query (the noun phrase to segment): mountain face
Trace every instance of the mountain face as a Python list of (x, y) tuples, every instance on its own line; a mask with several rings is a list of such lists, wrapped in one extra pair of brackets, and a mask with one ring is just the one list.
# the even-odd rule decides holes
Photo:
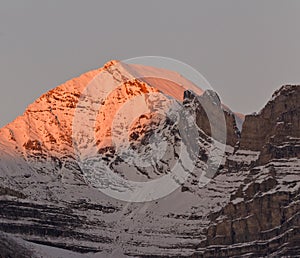
[(242, 139), (240, 143), (241, 148), (257, 151), (262, 151), (258, 162), (261, 164), (267, 164), (271, 159), (292, 158), (299, 158), (299, 142), (300, 136), (299, 125), (300, 113), (299, 104), (300, 94), (298, 86), (289, 85), (284, 86), (273, 94), (272, 98), (259, 114), (257, 114), (246, 116)]
[[(1, 234), (0, 257), (13, 256), (12, 251), (17, 248), (19, 253), (14, 257), (69, 257), (121, 257), (125, 255), (137, 257), (221, 257), (298, 256), (300, 252), (299, 216), (300, 162), (300, 126), (299, 105), (300, 86), (285, 85), (273, 94), (272, 98), (258, 114), (247, 115), (240, 132), (237, 116), (222, 104), (218, 95), (212, 91), (201, 91), (189, 81), (174, 72), (146, 66), (121, 64), (113, 60), (100, 69), (86, 73), (57, 87), (42, 96), (29, 106), (23, 115), (0, 130), (0, 228)], [(162, 198), (143, 203), (127, 202), (112, 198), (97, 189), (100, 182), (103, 187), (106, 181), (105, 174), (99, 174), (97, 178), (88, 178), (85, 172), (97, 162), (104, 167), (108, 167), (123, 179), (141, 182), (151, 181), (170, 174), (179, 158), (182, 142), (198, 147), (195, 167), (186, 180), (173, 192)], [(206, 175), (210, 153), (214, 147), (212, 136), (218, 139), (225, 152), (215, 174)], [(193, 125), (196, 134), (186, 136), (182, 133), (188, 128), (188, 115), (181, 128), (173, 118), (182, 109), (196, 118)], [(86, 87), (101, 72), (104, 77), (96, 91), (85, 92)], [(144, 101), (150, 108), (141, 116), (134, 101)], [(120, 184), (116, 181), (112, 186), (120, 192), (130, 190), (131, 184)], [(225, 131), (217, 125), (223, 118), (225, 122)], [(91, 154), (91, 149), (96, 149), (93, 159), (84, 157)], [(157, 110), (167, 111), (168, 116), (158, 115)], [(203, 177), (210, 179), (206, 185), (200, 185)], [(87, 133), (93, 127), (95, 140)], [(160, 92), (164, 93), (169, 97), (158, 97)], [(126, 117), (133, 120), (126, 125)]]

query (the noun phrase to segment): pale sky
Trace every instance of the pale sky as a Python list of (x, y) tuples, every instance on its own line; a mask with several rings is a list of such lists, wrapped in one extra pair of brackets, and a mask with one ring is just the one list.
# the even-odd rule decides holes
[(110, 59), (123, 59), (150, 55), (174, 58), (189, 64), (203, 74), (220, 96), (223, 102), (233, 110), (244, 113), (251, 113), (260, 109), (270, 97), (274, 90), (283, 84), (300, 83), (300, 1), (252, 0), (247, 1), (237, 0), (177, 1), (173, 0), (155, 1), (110, 1), (46, 0), (6, 1), (1, 0), (0, 5), (0, 85), (1, 89), (0, 100), (0, 126), (4, 125), (23, 113), (27, 105), (31, 103), (43, 93), (71, 78), (92, 69), (103, 66)]

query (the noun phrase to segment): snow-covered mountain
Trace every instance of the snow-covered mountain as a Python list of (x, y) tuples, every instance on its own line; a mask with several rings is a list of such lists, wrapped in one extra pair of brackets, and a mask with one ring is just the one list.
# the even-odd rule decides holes
[[(209, 257), (283, 255), (299, 255), (299, 243), (300, 129), (299, 86), (285, 86), (278, 90), (259, 114), (246, 116), (241, 133), (238, 128), (236, 115), (222, 104), (217, 94), (211, 91), (200, 91), (193, 83), (172, 71), (138, 65), (130, 65), (112, 61), (102, 68), (84, 74), (63, 84), (43, 95), (27, 108), (24, 114), (0, 130), (0, 230), (6, 233), (3, 237), (15, 239), (12, 243), (23, 247), (37, 257), (52, 257), (74, 255), (64, 249), (74, 252), (83, 257), (106, 256), (119, 257), (123, 255), (143, 257)], [(192, 173), (169, 195), (143, 203), (121, 201), (99, 191), (99, 184), (103, 188), (114, 187), (115, 191), (123, 192), (131, 189), (131, 185), (109, 180), (104, 173), (89, 178), (95, 171), (91, 170), (96, 163), (108, 168), (125, 181), (147, 182), (170, 174), (180, 157), (182, 144), (195, 146), (197, 155)], [(185, 134), (189, 123), (189, 115), (184, 116), (182, 129), (175, 118), (180, 109), (196, 118), (192, 121), (195, 134)], [(219, 151), (221, 156), (220, 164), (210, 160), (210, 153)], [(219, 149), (214, 146), (212, 137), (221, 137), (226, 136)], [(216, 125), (223, 116), (226, 131)], [(217, 169), (216, 173), (208, 174), (207, 169), (211, 166)], [(10, 245), (3, 242), (0, 248), (8, 250)], [(159, 186), (154, 192), (162, 191), (169, 186)], [(91, 84), (101, 72), (102, 78)], [(148, 103), (148, 108), (144, 110), (141, 103)], [(207, 184), (203, 187), (203, 178), (209, 179)], [(207, 108), (212, 115), (213, 121), (208, 117)], [(128, 118), (132, 119), (131, 123), (125, 124)], [(148, 111), (140, 116), (139, 111)], [(196, 153), (187, 152), (191, 157)], [(157, 112), (162, 110), (166, 115)]]

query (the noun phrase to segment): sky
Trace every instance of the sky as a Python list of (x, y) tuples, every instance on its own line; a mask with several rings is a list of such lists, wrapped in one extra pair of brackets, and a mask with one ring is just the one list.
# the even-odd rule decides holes
[(260, 110), (266, 103), (274, 91), (284, 84), (300, 84), (300, 1), (254, 0), (249, 1), (237, 0), (178, 1), (174, 0), (152, 1), (129, 0), (125, 1), (71, 0), (55, 0), (49, 1), (37, 0), (17, 1), (12, 0), (0, 2), (0, 127), (5, 125), (24, 112), (25, 108), (42, 94), (62, 83), (89, 70), (97, 68), (112, 59), (122, 60), (139, 56), (162, 56), (177, 59), (195, 68), (208, 80), (213, 88), (220, 96), (223, 102), (234, 111), (248, 114)]

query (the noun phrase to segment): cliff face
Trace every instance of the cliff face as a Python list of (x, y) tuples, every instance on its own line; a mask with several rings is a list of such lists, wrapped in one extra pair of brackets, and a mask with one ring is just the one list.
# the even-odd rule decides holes
[[(199, 147), (199, 154), (193, 172), (179, 188), (164, 198), (146, 203), (128, 203), (111, 198), (87, 183), (83, 176), (83, 171), (74, 153), (72, 133), (73, 118), (76, 107), (83, 111), (83, 122), (90, 119), (88, 106), (78, 106), (83, 89), (102, 69), (95, 70), (70, 81), (45, 94), (29, 107), (24, 115), (0, 130), (0, 230), (28, 241), (81, 253), (93, 252), (120, 253), (141, 257), (193, 257), (264, 256), (299, 255), (299, 208), (300, 170), (299, 130), (300, 86), (285, 86), (278, 90), (259, 114), (246, 116), (241, 136), (237, 128), (234, 114), (222, 105), (217, 94), (209, 90), (200, 96), (177, 85), (149, 76), (155, 68), (146, 68), (147, 76), (142, 80), (136, 80), (144, 72), (139, 68), (122, 66), (115, 70), (113, 62), (106, 65), (105, 81), (120, 84), (117, 90), (107, 98), (98, 102), (107, 104), (98, 115), (95, 125), (96, 135), (99, 139), (98, 152), (109, 167), (125, 178), (138, 181), (152, 180), (170, 172), (180, 153), (180, 144), (183, 140), (174, 121), (148, 113), (133, 121), (128, 139), (131, 148), (141, 155), (150, 153), (151, 149), (160, 154), (164, 146), (158, 145), (164, 140), (167, 145), (161, 159), (146, 167), (135, 166), (123, 159), (111, 143), (109, 127), (118, 108), (133, 97), (138, 97), (144, 93), (165, 90), (181, 108), (193, 111), (196, 116), (195, 126), (198, 134), (188, 135), (189, 140)], [(211, 150), (211, 122), (214, 128), (216, 138), (221, 139), (226, 135), (226, 149), (222, 162), (213, 178), (203, 187), (199, 186), (200, 178), (206, 172), (208, 156)], [(182, 80), (182, 84), (191, 83), (170, 72), (172, 78)], [(5, 241), (1, 241), (0, 249), (12, 248)], [(153, 136), (159, 136), (162, 140), (152, 146)], [(80, 143), (84, 147), (89, 141), (89, 137), (83, 137)], [(225, 131), (217, 125), (225, 121)], [(156, 71), (155, 74), (166, 74), (166, 71)], [(156, 100), (152, 104), (160, 104), (165, 102)], [(175, 88), (174, 92), (169, 89), (170, 84)], [(124, 190), (127, 186), (123, 184), (120, 190)], [(23, 250), (25, 257), (29, 250)], [(118, 134), (122, 133), (120, 124)]]
[[(300, 193), (299, 188), (299, 179), (300, 167), (294, 168), (293, 173), (284, 167), (288, 165), (295, 166), (294, 162), (284, 166), (280, 165), (255, 171), (253, 169), (251, 173), (252, 178), (248, 177), (235, 194), (231, 196), (231, 202), (226, 205), (221, 211), (212, 215), (212, 221), (207, 231), (207, 237), (206, 242), (202, 243), (204, 256), (214, 255), (220, 257), (232, 256), (241, 254), (250, 253), (254, 256), (266, 256), (271, 255), (278, 256), (287, 255), (298, 256), (300, 249), (300, 231), (299, 224), (300, 220), (299, 211), (300, 207), (299, 202)], [(289, 177), (295, 177), (292, 180), (284, 179)]]
[(300, 106), (299, 108), (300, 93), (299, 86), (291, 85), (285, 85), (273, 94), (272, 98), (259, 114), (250, 115), (246, 116), (243, 127), (240, 143), (240, 148), (256, 151), (261, 151), (259, 162), (260, 164), (264, 164), (272, 159), (299, 157), (300, 130)]
[[(248, 167), (249, 172), (243, 182), (231, 197), (231, 201), (218, 212), (212, 214), (212, 221), (207, 231), (207, 240), (202, 243), (203, 249), (201, 256), (215, 256), (222, 257), (239, 255), (243, 253), (248, 253), (254, 256), (265, 256), (269, 255), (280, 256), (285, 255), (298, 256), (300, 249), (300, 208), (299, 204), (300, 190), (300, 143), (300, 86), (284, 86), (274, 93), (272, 98), (259, 114), (246, 116), (240, 143), (240, 149), (258, 151), (257, 160)], [(242, 163), (238, 170), (244, 170), (246, 166)], [(242, 150), (237, 150), (235, 154), (243, 152)], [(243, 160), (239, 158), (238, 163)]]

